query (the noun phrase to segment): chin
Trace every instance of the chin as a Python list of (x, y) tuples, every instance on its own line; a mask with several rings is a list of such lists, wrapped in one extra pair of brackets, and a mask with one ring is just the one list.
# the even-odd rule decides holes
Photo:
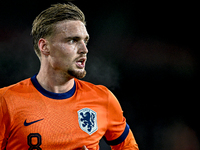
[(86, 70), (68, 70), (68, 73), (72, 76), (76, 78), (81, 79), (85, 77), (86, 75)]

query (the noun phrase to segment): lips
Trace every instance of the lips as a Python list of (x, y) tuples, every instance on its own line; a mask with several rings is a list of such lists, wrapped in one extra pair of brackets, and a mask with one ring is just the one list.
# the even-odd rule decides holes
[(79, 58), (76, 62), (76, 66), (81, 69), (83, 69), (85, 67), (86, 57), (83, 57)]

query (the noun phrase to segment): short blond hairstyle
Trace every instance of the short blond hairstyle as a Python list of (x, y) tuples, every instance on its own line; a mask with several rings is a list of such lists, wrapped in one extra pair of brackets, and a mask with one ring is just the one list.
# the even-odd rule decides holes
[(40, 38), (46, 38), (51, 36), (54, 31), (56, 23), (57, 23), (64, 20), (79, 20), (85, 24), (85, 17), (83, 13), (78, 7), (71, 3), (67, 3), (69, 4), (55, 4), (40, 13), (35, 19), (33, 23), (31, 34), (33, 37), (33, 41), (34, 49), (38, 57), (40, 58), (41, 56), (40, 50), (38, 46), (38, 42)]

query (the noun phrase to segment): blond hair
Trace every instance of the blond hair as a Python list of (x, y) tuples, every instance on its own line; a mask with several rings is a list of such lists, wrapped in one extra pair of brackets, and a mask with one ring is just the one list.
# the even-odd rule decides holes
[(59, 21), (68, 20), (79, 20), (85, 24), (85, 17), (83, 13), (78, 7), (71, 3), (67, 4), (55, 4), (40, 13), (35, 19), (33, 23), (31, 34), (33, 37), (33, 41), (34, 49), (38, 57), (40, 58), (41, 56), (40, 50), (38, 46), (38, 42), (40, 38), (46, 38), (51, 36), (54, 31), (55, 27), (55, 24), (59, 22)]

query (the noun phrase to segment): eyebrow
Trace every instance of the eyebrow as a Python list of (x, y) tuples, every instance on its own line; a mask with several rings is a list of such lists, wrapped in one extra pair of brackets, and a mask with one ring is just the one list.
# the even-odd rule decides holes
[[(64, 38), (68, 40), (70, 39), (74, 39), (79, 40), (83, 39), (79, 36), (71, 36), (69, 37)], [(87, 35), (84, 39), (88, 41), (89, 39), (89, 35)]]

